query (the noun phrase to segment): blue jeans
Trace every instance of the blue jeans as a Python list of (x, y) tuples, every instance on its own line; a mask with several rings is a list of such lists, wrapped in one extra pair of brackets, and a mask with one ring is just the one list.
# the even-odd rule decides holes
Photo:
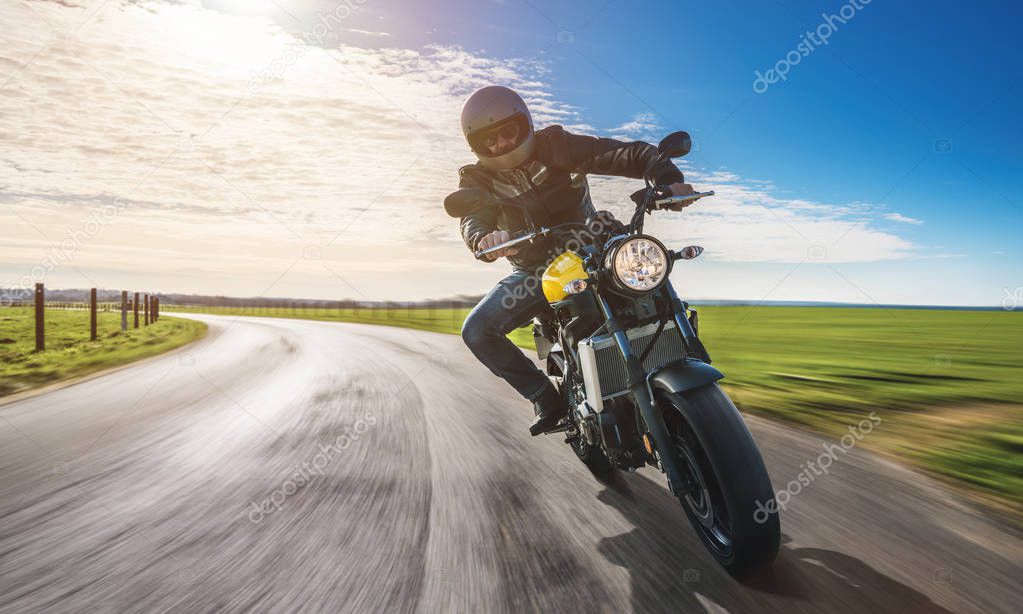
[(515, 270), (492, 289), (469, 314), (462, 326), (461, 333), (464, 342), (480, 362), (487, 367), (497, 376), (505, 380), (521, 395), (527, 399), (535, 400), (549, 383), (548, 377), (505, 335), (528, 322), (547, 308), (547, 302), (542, 290), (539, 276), (529, 271)]

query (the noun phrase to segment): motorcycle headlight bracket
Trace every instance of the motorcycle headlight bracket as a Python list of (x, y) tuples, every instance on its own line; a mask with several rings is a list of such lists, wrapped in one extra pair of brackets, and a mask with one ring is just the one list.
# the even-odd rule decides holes
[[(666, 283), (672, 269), (673, 260), (670, 256), (669, 252), (661, 242), (649, 235), (638, 234), (629, 236), (612, 245), (605, 258), (605, 266), (615, 289), (630, 295), (643, 295), (658, 289)], [(635, 259), (644, 257), (657, 270), (653, 275), (647, 274), (637, 275), (636, 269), (640, 266)], [(633, 247), (644, 247), (642, 256), (635, 253)], [(621, 270), (624, 266), (632, 270)]]

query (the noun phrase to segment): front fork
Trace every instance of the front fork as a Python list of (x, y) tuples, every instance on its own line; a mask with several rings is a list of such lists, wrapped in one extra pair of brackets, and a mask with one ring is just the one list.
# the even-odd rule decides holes
[[(625, 362), (627, 373), (627, 383), (658, 452), (663, 469), (667, 477), (669, 488), (674, 496), (681, 496), (687, 492), (687, 483), (678, 465), (674, 447), (663, 420), (656, 410), (652, 396), (652, 391), (648, 386), (644, 369), (639, 359), (633, 352), (628, 337), (615, 317), (607, 301), (598, 294), (597, 298), (605, 319), (608, 332), (612, 334)], [(690, 342), (687, 333), (696, 337), (683, 313), (681, 319), (676, 312), (676, 321), (688, 348)], [(677, 301), (674, 291), (670, 289), (670, 296)], [(686, 323), (684, 329), (679, 321)]]

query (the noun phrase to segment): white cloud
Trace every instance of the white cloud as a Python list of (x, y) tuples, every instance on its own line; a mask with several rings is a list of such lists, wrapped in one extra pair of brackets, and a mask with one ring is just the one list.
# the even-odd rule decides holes
[[(826, 263), (873, 262), (906, 258), (913, 254), (913, 244), (897, 235), (875, 228), (872, 223), (876, 216), (873, 206), (861, 204), (832, 205), (775, 196), (759, 182), (746, 180), (731, 172), (703, 172), (687, 168), (686, 179), (700, 191), (715, 190), (715, 196), (702, 199), (681, 212), (658, 211), (647, 218), (645, 231), (659, 237), (669, 245), (699, 244), (707, 249), (703, 258), (723, 262)], [(620, 218), (627, 219), (634, 207), (628, 196), (636, 187), (632, 181), (618, 178), (591, 178), (595, 198)]]
[(662, 129), (654, 113), (642, 112), (634, 115), (632, 119), (618, 126), (612, 128), (607, 131), (612, 138), (631, 141), (634, 140), (643, 140), (649, 142), (657, 142), (662, 136)]
[(903, 223), (915, 225), (923, 224), (923, 221), (918, 219), (913, 218), (897, 213), (888, 213), (883, 215), (884, 218), (888, 220)]
[(382, 31), (373, 31), (355, 28), (348, 28), (346, 31), (353, 33), (360, 34), (365, 36), (378, 37), (389, 37), (392, 35), (390, 33)]
[[(76, 32), (90, 10), (57, 4), (19, 4), (0, 15), (0, 64), (10, 81), (0, 94), (0, 219), (5, 235), (0, 260), (27, 268), (39, 262), (40, 254), (106, 204), (125, 203), (125, 209), (76, 253), (74, 266), (94, 272), (102, 286), (104, 271), (186, 271), (195, 280), (230, 272), (253, 279), (250, 292), (258, 292), (308, 245), (328, 245), (323, 258), (362, 281), (367, 296), (397, 291), (419, 296), (441, 294), (438, 275), (455, 285), (454, 271), (476, 275), (479, 268), (460, 244), (456, 222), (443, 215), (441, 200), (457, 184), (456, 168), (473, 160), (460, 135), (458, 111), (465, 96), (479, 86), (496, 81), (517, 88), (530, 105), (538, 124), (559, 123), (580, 132), (596, 132), (577, 108), (559, 101), (548, 80), (548, 69), (542, 62), (488, 58), (453, 47), (367, 49), (342, 43), (331, 49), (307, 46), (262, 15), (226, 15), (188, 2), (139, 6), (107, 3)], [(710, 258), (727, 261), (799, 261), (811, 242), (828, 245), (827, 258), (842, 262), (900, 258), (913, 248), (897, 235), (875, 229), (860, 205), (830, 205), (772, 197), (769, 186), (723, 172), (686, 171), (691, 180), (720, 194), (682, 214), (664, 214), (649, 225), (668, 238), (703, 240)], [(608, 132), (619, 137), (657, 139), (659, 128), (651, 115), (640, 114)], [(603, 202), (619, 202), (639, 186), (632, 180), (594, 178), (594, 191)], [(420, 287), (396, 288), (371, 273), (397, 267), (407, 272)], [(482, 276), (494, 279), (503, 272), (492, 266)], [(321, 284), (332, 280), (320, 267)], [(182, 284), (167, 290), (195, 289)], [(315, 280), (315, 266), (305, 274)]]

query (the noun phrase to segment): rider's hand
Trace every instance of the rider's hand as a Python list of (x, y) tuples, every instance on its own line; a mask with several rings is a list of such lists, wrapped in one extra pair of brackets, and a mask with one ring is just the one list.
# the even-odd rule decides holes
[[(512, 239), (512, 235), (508, 231), (498, 230), (485, 235), (479, 242), (477, 248), (479, 250), (484, 250)], [(481, 257), (488, 261), (493, 261), (503, 257), (517, 255), (518, 249), (514, 247), (508, 247), (486, 255)]]
[[(682, 182), (676, 182), (668, 186), (672, 196), (683, 196), (695, 193), (697, 192), (690, 184)], [(685, 203), (675, 204), (668, 207), (668, 210), (679, 211), (688, 206), (695, 201), (690, 201)]]

